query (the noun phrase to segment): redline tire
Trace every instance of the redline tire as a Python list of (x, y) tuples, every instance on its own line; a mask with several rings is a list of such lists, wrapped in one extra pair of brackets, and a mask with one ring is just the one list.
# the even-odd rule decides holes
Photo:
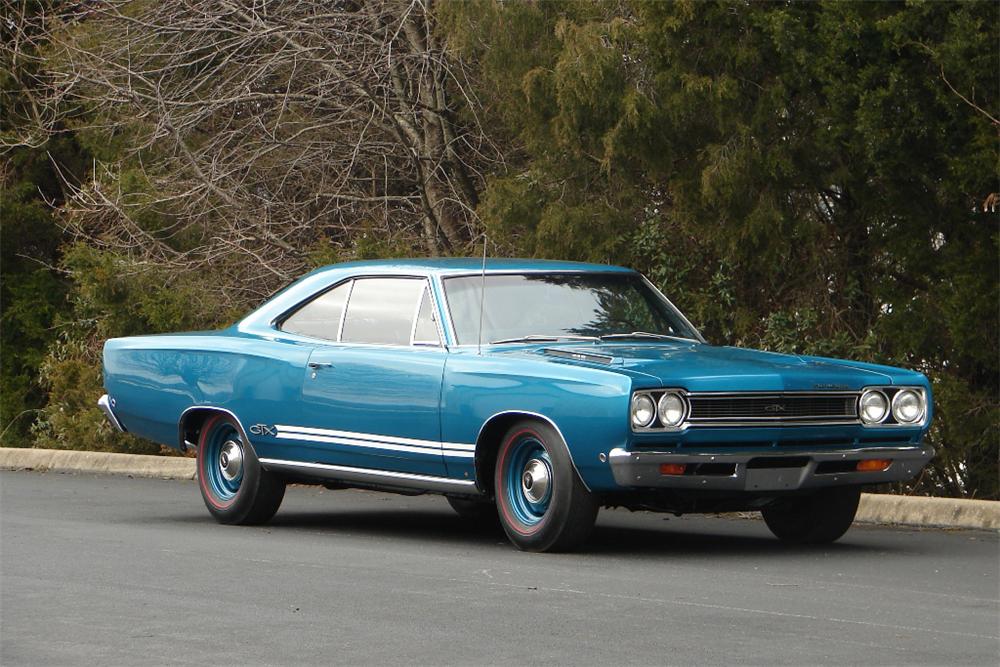
[(504, 437), (498, 452), (494, 476), (495, 499), (500, 522), (512, 543), (521, 550), (538, 552), (571, 550), (581, 545), (591, 533), (599, 508), (598, 501), (584, 486), (573, 465), (566, 445), (556, 429), (546, 423), (534, 420), (523, 420), (513, 425)]
[(207, 509), (218, 522), (225, 524), (254, 525), (266, 522), (276, 513), (284, 497), (285, 481), (281, 476), (262, 469), (250, 443), (245, 441), (242, 431), (236, 421), (228, 415), (219, 413), (209, 417), (201, 428), (196, 462), (198, 475), (199, 488)]

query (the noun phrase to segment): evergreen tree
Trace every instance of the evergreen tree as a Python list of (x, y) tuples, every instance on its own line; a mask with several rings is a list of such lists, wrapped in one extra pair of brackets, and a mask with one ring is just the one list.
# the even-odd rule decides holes
[(997, 214), (983, 202), (997, 189), (998, 7), (995, 3), (718, 3), (637, 1), (625, 3), (466, 3), (451, 6), (444, 26), (467, 58), (477, 57), (484, 106), (518, 152), (488, 182), (480, 211), (492, 233), (513, 253), (627, 263), (650, 274), (717, 343), (880, 361), (915, 368), (929, 375), (936, 389), (938, 413), (930, 439), (940, 450), (925, 484), (950, 493), (996, 497), (1000, 410), (997, 319)]

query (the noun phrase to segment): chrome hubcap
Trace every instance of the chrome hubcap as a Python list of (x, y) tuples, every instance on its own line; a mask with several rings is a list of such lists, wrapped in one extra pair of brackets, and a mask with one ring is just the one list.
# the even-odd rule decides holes
[(237, 442), (233, 440), (227, 440), (221, 447), (219, 459), (219, 467), (221, 474), (226, 481), (231, 481), (235, 479), (241, 474), (243, 465), (243, 454), (241, 445)]
[(533, 458), (527, 462), (522, 473), (521, 479), (522, 491), (525, 497), (532, 503), (538, 503), (546, 498), (550, 484), (550, 472), (548, 467), (545, 462), (537, 458)]

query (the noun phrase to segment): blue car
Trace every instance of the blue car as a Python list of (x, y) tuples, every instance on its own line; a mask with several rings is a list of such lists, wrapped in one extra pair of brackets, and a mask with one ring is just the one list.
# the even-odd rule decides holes
[(796, 543), (830, 543), (844, 534), (854, 519), (862, 485), (913, 479), (935, 452), (922, 442), (932, 418), (931, 388), (925, 375), (904, 369), (840, 360), (710, 345), (680, 311), (642, 275), (622, 267), (553, 261), (436, 259), (342, 263), (316, 270), (281, 291), (241, 321), (226, 330), (112, 339), (104, 347), (105, 395), (98, 402), (115, 428), (182, 450), (196, 449), (200, 491), (210, 513), (223, 524), (257, 524), (276, 513), (288, 482), (442, 494), (462, 517), (498, 521), (516, 547), (531, 551), (569, 550), (584, 542), (602, 505), (675, 513), (759, 510), (777, 538)]

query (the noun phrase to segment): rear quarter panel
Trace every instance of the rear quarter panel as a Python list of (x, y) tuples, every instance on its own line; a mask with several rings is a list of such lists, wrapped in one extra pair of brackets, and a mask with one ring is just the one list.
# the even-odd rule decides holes
[(115, 412), (127, 430), (136, 435), (173, 447), (179, 447), (178, 422), (184, 410), (195, 405), (219, 406), (232, 411), (247, 425), (247, 420), (264, 421), (283, 405), (295, 405), (299, 399), (303, 370), (310, 351), (308, 347), (227, 332), (130, 337), (108, 340), (104, 349), (104, 382), (109, 395), (115, 399)]

